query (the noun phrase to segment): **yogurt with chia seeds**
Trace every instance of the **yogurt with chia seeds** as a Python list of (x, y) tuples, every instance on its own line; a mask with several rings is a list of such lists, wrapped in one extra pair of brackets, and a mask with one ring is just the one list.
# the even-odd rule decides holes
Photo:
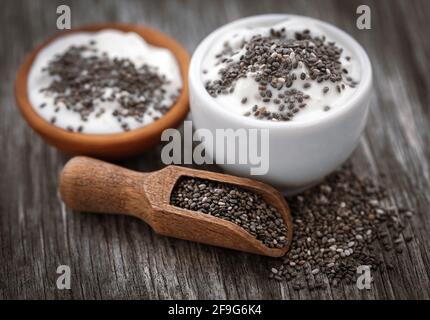
[(303, 121), (323, 117), (333, 109), (340, 108), (353, 96), (360, 81), (361, 70), (357, 59), (346, 45), (311, 21), (294, 17), (273, 25), (262, 23), (240, 28), (230, 28), (215, 40), (208, 50), (201, 64), (201, 79), (207, 90), (220, 107), (234, 113), (263, 120), (282, 121)]
[(54, 41), (40, 51), (35, 59), (28, 76), (28, 97), (35, 111), (48, 122), (66, 130), (90, 134), (104, 134), (117, 133), (143, 127), (163, 116), (175, 102), (182, 87), (181, 73), (175, 57), (168, 49), (152, 46), (136, 33), (107, 29), (99, 32), (78, 32), (63, 36)]

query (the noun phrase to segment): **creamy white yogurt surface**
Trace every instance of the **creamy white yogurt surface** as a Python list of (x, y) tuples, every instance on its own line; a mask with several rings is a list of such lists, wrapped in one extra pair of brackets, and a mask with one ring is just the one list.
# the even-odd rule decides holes
[[(243, 46), (244, 41), (248, 41), (255, 35), (269, 36), (271, 28), (278, 30), (285, 28), (287, 37), (293, 39), (296, 32), (301, 32), (306, 29), (310, 30), (312, 36), (326, 37), (327, 41), (334, 41), (337, 47), (344, 49), (340, 60), (342, 65), (348, 72), (347, 76), (360, 83), (361, 72), (359, 63), (355, 56), (340, 42), (332, 34), (328, 34), (311, 21), (298, 18), (292, 18), (275, 25), (267, 26), (267, 24), (253, 25), (246, 28), (230, 29), (214, 41), (202, 62), (201, 69), (201, 77), (203, 84), (218, 79), (220, 69), (224, 68), (229, 64), (219, 63), (216, 57), (223, 49), (226, 40), (234, 51), (234, 55), (229, 58), (237, 62), (246, 50)], [(327, 80), (320, 83), (309, 81), (310, 70), (303, 64), (299, 62), (299, 67), (291, 72), (298, 74), (291, 88), (299, 90), (310, 96), (307, 106), (295, 115), (292, 121), (303, 121), (323, 117), (333, 109), (342, 107), (351, 97), (357, 89), (347, 85), (340, 95), (337, 91), (336, 86), (343, 83), (333, 83)], [(231, 112), (242, 115), (256, 105), (264, 105), (268, 111), (275, 112), (279, 107), (272, 102), (264, 103), (258, 91), (258, 83), (253, 79), (256, 73), (248, 72), (247, 77), (237, 80), (233, 94), (220, 94), (214, 98), (219, 106)], [(299, 75), (303, 72), (308, 76), (305, 80), (301, 80)], [(303, 85), (307, 82), (312, 84), (310, 88), (303, 89)], [(323, 87), (329, 87), (329, 92), (323, 93)], [(323, 111), (326, 106), (330, 107), (330, 111)], [(247, 98), (246, 103), (241, 103), (243, 98)], [(275, 96), (277, 89), (272, 89)]]
[[(55, 56), (63, 53), (71, 46), (88, 45), (89, 41), (94, 41), (94, 48), (98, 50), (98, 54), (106, 53), (109, 58), (126, 58), (131, 60), (137, 67), (146, 64), (157, 68), (157, 73), (166, 77), (169, 81), (165, 88), (167, 92), (165, 103), (171, 105), (175, 100), (169, 100), (169, 96), (178, 94), (178, 90), (182, 87), (181, 73), (177, 62), (174, 56), (168, 49), (156, 47), (149, 44), (138, 34), (131, 32), (124, 32), (112, 29), (108, 29), (93, 33), (81, 32), (63, 36), (54, 41), (39, 52), (31, 68), (28, 78), (28, 96), (33, 107), (38, 114), (49, 122), (54, 117), (56, 118), (55, 125), (62, 128), (72, 127), (76, 128), (83, 124), (83, 133), (94, 134), (106, 134), (123, 132), (121, 125), (111, 113), (118, 107), (118, 102), (114, 101), (97, 101), (97, 107), (102, 107), (107, 111), (97, 118), (97, 112), (93, 112), (84, 124), (78, 112), (62, 108), (56, 113), (54, 102), (55, 95), (48, 95), (40, 90), (49, 86), (53, 79), (50, 75), (42, 71)], [(153, 116), (160, 112), (150, 109), (152, 116), (145, 115), (141, 123), (132, 117), (124, 118), (131, 130), (144, 126), (154, 121)], [(45, 107), (40, 108), (43, 103)]]

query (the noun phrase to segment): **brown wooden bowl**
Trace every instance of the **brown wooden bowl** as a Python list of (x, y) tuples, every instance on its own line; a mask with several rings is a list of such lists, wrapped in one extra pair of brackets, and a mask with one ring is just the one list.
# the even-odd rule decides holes
[[(15, 82), (15, 98), (21, 113), (30, 126), (50, 144), (70, 155), (88, 155), (108, 159), (119, 159), (139, 154), (160, 142), (160, 137), (164, 129), (177, 127), (183, 120), (189, 111), (188, 84), (188, 70), (190, 57), (188, 53), (178, 42), (161, 32), (141, 26), (128, 24), (107, 23), (84, 26), (57, 34), (50, 38), (30, 53), (19, 68)], [(93, 32), (108, 28), (128, 32), (135, 32), (152, 45), (169, 49), (177, 60), (181, 72), (183, 85), (181, 93), (176, 102), (165, 115), (147, 126), (122, 133), (104, 134), (86, 134), (68, 131), (53, 125), (37, 114), (29, 100), (27, 89), (27, 78), (33, 62), (40, 50), (56, 39), (64, 35), (75, 32)]]

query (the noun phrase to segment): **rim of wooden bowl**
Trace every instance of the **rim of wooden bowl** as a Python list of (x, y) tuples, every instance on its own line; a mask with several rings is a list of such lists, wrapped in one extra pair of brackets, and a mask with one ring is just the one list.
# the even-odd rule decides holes
[[(51, 144), (69, 154), (84, 154), (97, 156), (119, 158), (137, 154), (156, 144), (165, 129), (177, 127), (186, 116), (189, 110), (188, 85), (188, 70), (190, 59), (189, 53), (174, 39), (157, 30), (140, 25), (117, 23), (101, 23), (82, 26), (53, 35), (27, 55), (24, 61), (19, 68), (15, 82), (15, 98), (22, 115), (31, 127)], [(114, 29), (126, 32), (135, 32), (151, 45), (169, 49), (175, 57), (179, 66), (183, 83), (180, 95), (169, 111), (159, 119), (143, 127), (126, 132), (107, 134), (88, 134), (68, 131), (53, 125), (37, 114), (29, 99), (27, 87), (28, 74), (35, 59), (41, 50), (60, 37), (78, 32), (96, 32), (105, 29)], [(136, 150), (128, 150), (126, 146), (138, 146)], [(120, 154), (116, 154), (117, 149), (121, 150)]]

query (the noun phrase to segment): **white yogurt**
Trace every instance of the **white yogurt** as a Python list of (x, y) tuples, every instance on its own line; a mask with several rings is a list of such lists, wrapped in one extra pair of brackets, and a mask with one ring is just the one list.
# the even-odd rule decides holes
[[(74, 33), (60, 37), (40, 51), (33, 63), (28, 78), (28, 96), (35, 111), (48, 122), (54, 117), (56, 118), (55, 125), (62, 128), (72, 127), (76, 128), (83, 124), (83, 133), (94, 134), (101, 134), (118, 133), (124, 131), (120, 124), (111, 112), (120, 106), (117, 101), (109, 102), (97, 101), (96, 108), (103, 108), (107, 111), (100, 116), (96, 117), (97, 111), (90, 114), (88, 121), (84, 123), (77, 112), (63, 108), (56, 112), (54, 102), (55, 95), (48, 95), (40, 90), (49, 86), (53, 79), (50, 75), (42, 71), (55, 56), (63, 53), (71, 46), (87, 45), (91, 41), (95, 41), (94, 48), (98, 50), (98, 54), (106, 53), (109, 58), (126, 58), (131, 60), (137, 67), (146, 64), (157, 68), (157, 73), (166, 77), (169, 83), (164, 87), (167, 91), (165, 103), (170, 106), (175, 102), (169, 96), (177, 95), (182, 86), (181, 72), (174, 56), (168, 49), (156, 47), (149, 44), (138, 34), (131, 32), (124, 32), (111, 29), (107, 29), (102, 31), (93, 33), (85, 32)], [(129, 116), (123, 119), (128, 125), (131, 130), (145, 126), (154, 121), (153, 116), (162, 116), (158, 110), (148, 109), (152, 112), (152, 116), (146, 115), (141, 122)], [(45, 104), (43, 108), (38, 107)]]
[[(326, 37), (327, 41), (335, 41), (337, 46), (344, 49), (340, 60), (344, 69), (348, 71), (347, 76), (360, 83), (361, 69), (355, 56), (340, 42), (332, 35), (325, 32), (315, 24), (308, 20), (304, 21), (299, 18), (291, 18), (275, 25), (268, 25), (264, 23), (239, 29), (230, 29), (217, 39), (211, 46), (202, 62), (201, 69), (201, 77), (203, 84), (219, 78), (219, 69), (227, 67), (226, 63), (217, 64), (217, 56), (222, 50), (227, 40), (235, 53), (231, 58), (237, 62), (247, 49), (241, 48), (244, 41), (248, 41), (255, 35), (268, 36), (271, 28), (278, 30), (285, 27), (287, 37), (293, 39), (296, 32), (301, 32), (306, 29), (310, 30), (312, 36)], [(343, 83), (326, 81), (319, 83), (307, 80), (311, 70), (301, 63), (298, 68), (292, 71), (299, 77), (293, 83), (291, 89), (301, 90), (310, 97), (306, 107), (302, 109), (293, 117), (292, 121), (304, 121), (323, 117), (333, 109), (342, 107), (351, 97), (357, 89), (347, 85), (340, 95), (337, 91), (336, 86)], [(219, 94), (215, 99), (219, 106), (231, 112), (242, 115), (256, 105), (264, 105), (268, 111), (273, 112), (278, 111), (278, 106), (272, 102), (263, 103), (258, 90), (258, 84), (253, 78), (256, 73), (248, 72), (247, 77), (237, 80), (233, 94)], [(311, 83), (311, 87), (307, 89), (302, 89), (305, 82)], [(300, 76), (302, 72), (307, 75), (307, 79), (301, 81)], [(323, 87), (329, 87), (329, 92), (323, 93)], [(246, 96), (248, 102), (244, 104), (240, 101)], [(271, 88), (275, 96), (279, 90)], [(326, 106), (330, 107), (330, 111), (323, 111)]]

